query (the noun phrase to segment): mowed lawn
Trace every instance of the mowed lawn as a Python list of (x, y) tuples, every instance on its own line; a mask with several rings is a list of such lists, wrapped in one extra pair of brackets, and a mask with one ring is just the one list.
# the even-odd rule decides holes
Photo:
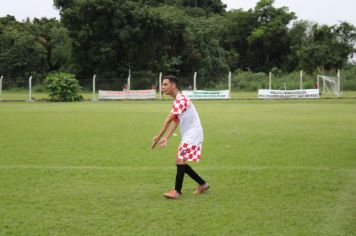
[(211, 189), (204, 195), (192, 195), (196, 184), (186, 175), (183, 187), (183, 197), (178, 200), (167, 200), (162, 197), (162, 193), (174, 187), (176, 148), (179, 142), (179, 136), (172, 136), (166, 149), (149, 150), (152, 137), (157, 133), (171, 106), (171, 101), (143, 101), (60, 103), (0, 103), (0, 235), (356, 235), (356, 99), (326, 99), (309, 101), (260, 101), (256, 100), (198, 101), (194, 102), (202, 120), (205, 136), (202, 161), (191, 165), (211, 184)]

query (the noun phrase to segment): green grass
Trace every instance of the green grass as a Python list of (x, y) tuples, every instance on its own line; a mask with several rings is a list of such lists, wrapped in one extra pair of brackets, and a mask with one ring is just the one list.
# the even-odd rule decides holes
[[(2, 91), (1, 98), (2, 101), (25, 101), (29, 100), (29, 93), (27, 90), (13, 91), (8, 91), (4, 90), (6, 91)], [(49, 100), (50, 98), (49, 94), (45, 92), (33, 92), (31, 97), (32, 97), (33, 100), (40, 100), (38, 101), (45, 100)], [(91, 100), (92, 98), (92, 93), (88, 92), (83, 92), (79, 94), (81, 94), (85, 100)]]
[(194, 101), (203, 123), (205, 135), (202, 162), (192, 165), (212, 186), (208, 193), (198, 196), (191, 195), (196, 184), (186, 176), (183, 188), (183, 197), (176, 201), (163, 199), (162, 193), (174, 187), (175, 169), (175, 152), (180, 137), (172, 137), (166, 149), (149, 151), (150, 140), (159, 129), (171, 105), (171, 101), (141, 101), (62, 103), (0, 103), (0, 235), (355, 235), (356, 226), (356, 99), (323, 99), (318, 100), (280, 101), (239, 100), (219, 101)]

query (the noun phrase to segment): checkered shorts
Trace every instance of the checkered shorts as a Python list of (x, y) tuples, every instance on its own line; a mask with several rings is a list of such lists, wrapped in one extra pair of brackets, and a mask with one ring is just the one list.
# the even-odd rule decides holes
[(199, 161), (201, 157), (202, 144), (193, 144), (181, 143), (181, 144), (178, 148), (178, 150), (176, 158), (185, 161)]

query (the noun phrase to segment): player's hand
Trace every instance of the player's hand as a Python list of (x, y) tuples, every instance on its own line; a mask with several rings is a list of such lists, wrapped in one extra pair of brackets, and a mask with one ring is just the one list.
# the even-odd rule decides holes
[(154, 136), (152, 140), (151, 149), (153, 149), (155, 147), (159, 140), (159, 137), (158, 136)]
[(161, 139), (158, 143), (159, 144), (159, 148), (163, 148), (167, 146), (167, 142), (168, 142), (167, 138), (165, 138)]

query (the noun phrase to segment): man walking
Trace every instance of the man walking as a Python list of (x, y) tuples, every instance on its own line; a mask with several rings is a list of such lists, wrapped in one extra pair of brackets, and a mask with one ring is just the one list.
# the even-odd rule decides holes
[(201, 178), (185, 161), (199, 161), (201, 157), (203, 138), (203, 131), (198, 114), (191, 100), (181, 93), (178, 86), (178, 82), (176, 77), (172, 75), (168, 75), (163, 78), (162, 89), (163, 93), (170, 96), (175, 99), (171, 110), (163, 124), (158, 134), (153, 138), (153, 142), (151, 148), (154, 148), (158, 143), (159, 147), (166, 147), (168, 140), (179, 124), (180, 126), (181, 140), (176, 157), (176, 161), (177, 171), (176, 176), (175, 189), (168, 192), (164, 193), (164, 197), (171, 199), (178, 199), (182, 194), (181, 190), (185, 173), (199, 184), (194, 192), (196, 194), (205, 192), (210, 187), (208, 183)]

